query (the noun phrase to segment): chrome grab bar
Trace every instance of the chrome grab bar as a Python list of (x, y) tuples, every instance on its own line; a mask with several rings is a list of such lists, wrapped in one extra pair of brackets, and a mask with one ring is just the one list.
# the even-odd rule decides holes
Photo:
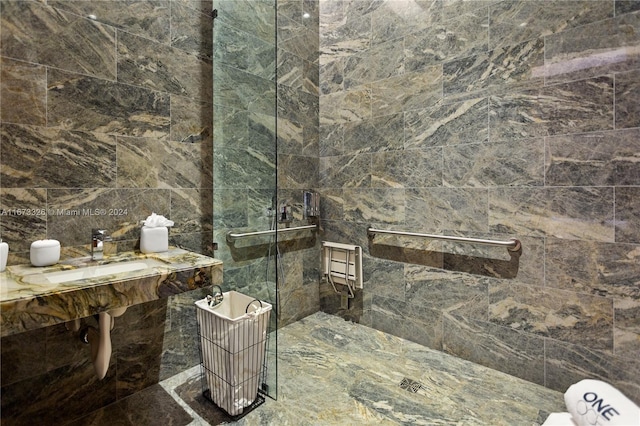
[(461, 242), (486, 245), (506, 247), (510, 251), (519, 251), (521, 248), (521, 242), (515, 238), (508, 241), (501, 241), (451, 236), (429, 234), (401, 231), (387, 230), (377, 229), (369, 227), (367, 230), (368, 237), (372, 239), (377, 234), (383, 234), (418, 237), (425, 238)]
[(227, 242), (231, 243), (237, 239), (254, 236), (269, 235), (295, 231), (302, 230), (307, 230), (307, 229), (316, 231), (319, 227), (316, 225), (306, 225), (302, 226), (287, 228), (280, 228), (276, 230), (255, 231), (251, 232), (241, 233), (234, 233), (233, 231), (229, 231), (226, 235)]

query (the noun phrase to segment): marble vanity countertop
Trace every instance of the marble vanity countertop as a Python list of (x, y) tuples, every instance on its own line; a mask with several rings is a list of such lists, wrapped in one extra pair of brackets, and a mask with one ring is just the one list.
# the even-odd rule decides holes
[(12, 265), (0, 274), (0, 337), (61, 323), (121, 307), (134, 305), (209, 286), (222, 283), (222, 261), (178, 248), (170, 248), (168, 252), (148, 254), (137, 252), (126, 252), (106, 257), (101, 261), (92, 261), (89, 257), (66, 260), (48, 267), (35, 267), (28, 265)]

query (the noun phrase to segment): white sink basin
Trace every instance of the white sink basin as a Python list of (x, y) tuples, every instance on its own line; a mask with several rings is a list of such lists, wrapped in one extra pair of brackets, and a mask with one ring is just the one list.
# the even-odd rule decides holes
[(154, 259), (142, 259), (113, 263), (102, 265), (83, 267), (71, 270), (57, 271), (38, 273), (24, 276), (22, 282), (33, 284), (41, 284), (45, 283), (54, 284), (70, 282), (87, 279), (97, 278), (116, 274), (120, 274), (148, 269), (155, 267), (166, 266), (164, 262)]

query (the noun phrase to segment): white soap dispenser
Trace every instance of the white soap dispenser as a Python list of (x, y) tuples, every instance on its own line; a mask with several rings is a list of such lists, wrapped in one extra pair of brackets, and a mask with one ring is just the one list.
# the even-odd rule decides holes
[(0, 272), (3, 272), (6, 268), (7, 261), (9, 248), (8, 243), (4, 242), (0, 239)]

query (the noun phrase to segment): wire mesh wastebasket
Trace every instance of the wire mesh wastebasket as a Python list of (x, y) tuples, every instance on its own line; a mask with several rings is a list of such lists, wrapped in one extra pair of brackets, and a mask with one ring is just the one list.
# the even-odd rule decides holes
[(209, 297), (196, 302), (197, 320), (199, 328), (202, 365), (208, 388), (204, 393), (213, 403), (232, 416), (241, 416), (254, 407), (265, 400), (257, 394), (266, 373), (266, 364), (265, 353), (268, 336), (268, 327), (272, 305), (235, 291), (224, 292), (218, 294), (215, 298)]

